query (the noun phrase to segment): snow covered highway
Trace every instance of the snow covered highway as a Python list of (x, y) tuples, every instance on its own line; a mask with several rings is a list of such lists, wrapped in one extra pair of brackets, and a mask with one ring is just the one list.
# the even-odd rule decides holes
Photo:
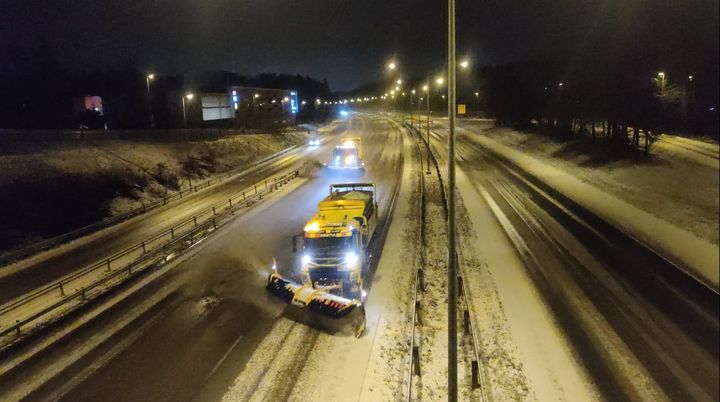
[[(556, 396), (560, 389), (567, 389), (571, 377), (565, 374), (579, 363), (595, 388), (592, 392), (610, 399), (648, 400), (718, 400), (718, 293), (662, 256), (665, 250), (652, 250), (628, 232), (617, 228), (573, 200), (572, 195), (565, 194), (538, 179), (536, 174), (519, 169), (506, 155), (498, 154), (483, 146), (482, 133), (492, 123), (466, 123), (459, 131), (458, 163), (461, 170), (458, 189), (477, 234), (484, 232), (485, 239), (468, 246), (476, 248), (479, 256), (487, 256), (485, 241), (502, 244), (503, 239), (492, 239), (479, 220), (484, 204), (491, 209), (520, 259), (523, 275), (515, 277), (514, 281), (530, 281), (553, 316), (543, 325), (560, 327), (572, 357), (564, 364), (535, 361), (537, 351), (524, 354), (529, 381), (536, 382), (538, 376), (533, 369), (549, 372), (558, 379), (557, 387), (548, 395), (535, 395), (543, 399)], [(513, 265), (512, 259), (505, 259), (503, 268), (488, 262), (489, 268), (494, 274), (500, 300), (505, 304), (512, 330), (542, 332), (536, 319), (529, 319), (527, 307), (516, 310), (510, 307), (517, 299), (521, 283), (501, 283)], [(433, 131), (434, 151), (442, 159), (446, 131), (441, 128)], [(578, 395), (574, 391), (564, 396)]]
[[(242, 176), (228, 180), (188, 198), (41, 256), (36, 263), (0, 278), (4, 301), (72, 272), (72, 268), (99, 259), (217, 202), (227, 202), (227, 194), (272, 174), (299, 168), (300, 175), (232, 213), (217, 229), (189, 241), (186, 248), (167, 257), (163, 263), (127, 281), (0, 352), (0, 400), (124, 401), (129, 400), (178, 401), (350, 400), (373, 401), (405, 400), (434, 401), (446, 398), (448, 333), (446, 189), (447, 137), (446, 120), (436, 119), (429, 132), (432, 155), (427, 155), (425, 124), (410, 126), (407, 116), (376, 113), (353, 113), (322, 128), (321, 145), (297, 149)], [(529, 401), (674, 400), (717, 401), (720, 397), (717, 381), (720, 329), (717, 291), (678, 258), (632, 231), (634, 222), (617, 223), (583, 201), (594, 195), (614, 203), (613, 197), (586, 183), (581, 198), (555, 182), (574, 183), (573, 179), (543, 165), (526, 154), (522, 164), (484, 132), (495, 125), (492, 120), (467, 120), (457, 128), (458, 253), (462, 295), (458, 313), (459, 400), (470, 401)], [(319, 203), (327, 197), (330, 184), (355, 182), (374, 183), (379, 220), (369, 247), (372, 257), (364, 276), (366, 329), (362, 337), (331, 333), (291, 317), (285, 303), (266, 290), (268, 275), (275, 272), (298, 283), (303, 280), (294, 236), (305, 233)], [(336, 145), (351, 136), (362, 139), (364, 174), (331, 172), (321, 165), (333, 158)], [(478, 363), (482, 390), (474, 386), (472, 363)], [(425, 287), (415, 289), (418, 269), (422, 268)], [(706, 256), (703, 242), (694, 261)], [(417, 347), (417, 361), (413, 360), (411, 344)], [(462, 328), (469, 318), (473, 333)]]

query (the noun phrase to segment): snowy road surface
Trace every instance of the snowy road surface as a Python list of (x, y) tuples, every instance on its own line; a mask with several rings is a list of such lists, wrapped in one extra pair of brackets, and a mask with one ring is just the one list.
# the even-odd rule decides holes
[[(569, 358), (566, 368), (558, 368), (556, 359), (537, 361), (543, 354), (525, 344), (526, 368), (545, 371), (558, 381), (554, 391), (577, 388), (564, 373), (581, 364), (594, 380), (601, 394), (633, 399), (718, 400), (718, 299), (715, 293), (644, 247), (565, 197), (497, 158), (485, 148), (476, 131), (459, 129), (458, 160), (465, 181), (458, 186), (461, 197), (475, 199), (473, 203), (464, 202), (477, 232), (488, 235), (479, 223), (478, 196), (495, 209), (494, 215), (505, 224), (504, 230), (523, 261), (524, 275), (531, 279), (552, 313), (552, 324), (562, 328), (568, 345), (556, 345)], [(525, 286), (522, 281), (513, 286), (508, 283), (507, 268), (489, 264), (498, 285), (498, 295), (507, 308), (518, 301), (517, 291)], [(514, 335), (519, 338), (527, 331), (539, 331), (543, 326), (526, 327), (528, 308), (516, 310), (508, 308), (511, 333), (514, 325), (524, 329)], [(438, 129), (434, 136), (437, 151), (441, 154), (446, 132)], [(490, 252), (486, 250), (477, 250), (480, 257)], [(539, 377), (536, 372), (528, 376), (534, 381)], [(540, 399), (555, 399), (551, 393)], [(483, 248), (484, 242), (475, 242), (476, 247)]]
[[(43, 399), (50, 395), (54, 398), (76, 401), (89, 400), (189, 400), (197, 397), (204, 400), (215, 400), (221, 397), (264, 339), (278, 332), (277, 325), (290, 327), (288, 342), (294, 339), (297, 349), (289, 349), (289, 361), (302, 364), (305, 358), (304, 350), (309, 351), (320, 333), (280, 317), (285, 305), (268, 295), (264, 289), (272, 257), (277, 257), (282, 272), (288, 269), (282, 262), (292, 261), (291, 240), (315, 210), (317, 202), (326, 195), (329, 183), (337, 180), (318, 174), (305, 182), (247, 212), (162, 279), (160, 287), (175, 289), (169, 295), (104, 343), (29, 395), (30, 400)], [(364, 179), (376, 182), (381, 218), (385, 213), (402, 169), (402, 138), (398, 129), (386, 121), (357, 116), (342, 123), (334, 133), (328, 135), (328, 143), (314, 154), (302, 157), (303, 161), (323, 160), (330, 155), (330, 142), (343, 134), (362, 135), (367, 169)], [(93, 332), (103, 331), (99, 323), (93, 331), (80, 332), (69, 345), (57, 347), (59, 353), (50, 353), (46, 359), (57, 359), (83, 342), (93, 342)], [(124, 310), (140, 308), (142, 296), (118, 306), (110, 316), (122, 314)], [(33, 370), (42, 367), (30, 365), (14, 376), (18, 382), (32, 377)]]
[[(294, 183), (242, 215), (176, 263), (170, 271), (73, 333), (71, 338), (57, 344), (1, 379), (0, 399), (91, 401), (140, 400), (167, 401), (324, 400), (404, 400), (408, 360), (411, 286), (418, 253), (418, 176), (414, 140), (398, 125), (380, 116), (358, 115), (339, 123), (329, 138), (355, 133), (363, 137), (367, 170), (364, 179), (377, 183), (381, 218), (389, 218), (391, 200), (395, 200), (393, 217), (384, 227), (369, 285), (367, 334), (359, 339), (329, 335), (283, 317), (284, 304), (264, 292), (272, 256), (277, 258), (280, 272), (291, 277), (291, 237), (298, 233), (333, 179), (317, 173)], [(459, 237), (464, 278), (470, 292), (470, 308), (479, 337), (481, 361), (491, 401), (575, 400), (718, 400), (718, 295), (569, 197), (487, 149), (477, 132), (492, 122), (461, 123), (458, 141)], [(413, 400), (443, 400), (444, 340), (442, 258), (445, 241), (437, 198), (425, 229), (430, 235), (426, 256), (440, 274), (424, 300), (438, 310), (427, 315), (430, 324), (421, 329), (425, 377), (415, 378)], [(442, 165), (447, 159), (444, 143), (447, 133), (440, 127), (432, 134), (433, 151)], [(330, 154), (328, 144), (313, 153), (299, 155), (293, 163), (303, 163)], [(463, 367), (461, 400), (477, 400), (477, 394), (469, 391)]]

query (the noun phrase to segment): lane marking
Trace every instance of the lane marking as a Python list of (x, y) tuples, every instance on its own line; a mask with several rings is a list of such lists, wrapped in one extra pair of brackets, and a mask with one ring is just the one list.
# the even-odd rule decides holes
[(206, 374), (205, 381), (206, 381), (213, 375), (230, 354), (243, 338), (244, 334), (240, 334), (236, 340), (234, 342), (228, 349), (221, 358), (207, 375)]

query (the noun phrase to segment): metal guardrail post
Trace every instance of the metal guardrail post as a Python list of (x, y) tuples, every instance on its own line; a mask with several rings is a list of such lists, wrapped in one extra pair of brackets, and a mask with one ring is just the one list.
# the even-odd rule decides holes
[(463, 314), (464, 334), (466, 335), (470, 333), (470, 317), (469, 312), (466, 308), (463, 312)]
[(171, 239), (174, 239), (175, 237), (174, 228), (172, 227), (170, 228), (171, 234)]
[(463, 296), (463, 280), (461, 275), (458, 275), (457, 278), (457, 282), (458, 296)]
[(193, 216), (194, 225), (196, 228), (198, 224), (197, 223), (197, 217), (195, 216)]
[(147, 253), (146, 245), (145, 241), (142, 242), (142, 247), (144, 255), (146, 253)]
[(421, 305), (419, 300), (416, 300), (415, 305), (416, 318), (417, 322), (421, 325), (423, 325), (422, 316), (421, 318), (421, 313), (420, 309)]
[(471, 383), (472, 389), (476, 389), (480, 387), (479, 374), (479, 367), (478, 362), (477, 360), (473, 360), (472, 362), (471, 360), (471, 367), (472, 385)]
[(216, 209), (213, 205), (212, 209), (213, 213), (213, 216), (217, 215), (216, 214)]
[(106, 262), (107, 267), (107, 271), (110, 272), (111, 270), (111, 263), (110, 259), (107, 259)]
[(424, 270), (423, 268), (419, 268), (417, 273), (419, 278), (418, 280), (420, 287), (421, 291), (425, 292), (425, 283)]
[(62, 282), (59, 282), (59, 288), (61, 296), (65, 296), (64, 287)]
[(412, 357), (414, 370), (414, 374), (420, 377), (421, 377), (421, 373), (420, 358), (419, 346), (414, 346), (412, 352)]

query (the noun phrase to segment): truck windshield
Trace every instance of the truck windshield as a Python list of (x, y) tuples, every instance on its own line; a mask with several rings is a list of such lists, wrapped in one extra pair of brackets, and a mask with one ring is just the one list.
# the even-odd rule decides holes
[(354, 244), (353, 237), (324, 237), (320, 238), (305, 238), (305, 250), (309, 252), (310, 254), (318, 257), (342, 255), (354, 249)]
[(357, 148), (339, 147), (335, 148), (333, 152), (333, 156), (337, 158), (344, 158), (351, 155), (356, 156), (357, 156)]

